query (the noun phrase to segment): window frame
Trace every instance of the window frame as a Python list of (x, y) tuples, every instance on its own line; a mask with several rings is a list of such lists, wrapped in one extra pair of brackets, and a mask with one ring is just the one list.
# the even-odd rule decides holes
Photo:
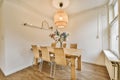
[[(120, 32), (120, 24), (119, 20), (120, 22), (119, 13), (120, 15), (119, 6), (120, 6), (119, 2), (120, 4), (119, 0), (113, 0), (111, 4), (110, 3), (108, 7), (109, 11), (108, 9), (109, 13), (108, 11), (109, 16), (108, 20), (109, 18), (108, 24), (109, 22), (109, 28), (110, 26), (109, 30), (110, 28), (109, 34), (110, 38), (109, 41), (110, 39), (109, 43), (110, 45), (109, 44), (110, 51), (114, 53), (114, 55), (118, 57), (120, 60), (120, 46), (119, 48), (120, 44), (120, 39), (119, 38), (120, 34), (119, 30)], [(116, 39), (118, 37), (118, 51), (117, 52), (119, 53), (114, 52), (111, 48), (112, 44), (111, 40), (112, 42), (111, 38), (112, 34), (111, 36), (111, 27), (113, 27), (113, 25), (117, 20), (118, 22), (118, 36), (116, 36)], [(115, 17), (115, 7), (114, 9), (116, 2), (118, 5), (118, 13)], [(111, 11), (111, 12), (110, 13), (110, 11)]]

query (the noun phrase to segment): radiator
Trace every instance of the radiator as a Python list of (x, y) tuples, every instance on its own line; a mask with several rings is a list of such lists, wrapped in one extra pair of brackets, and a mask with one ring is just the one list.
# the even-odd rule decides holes
[(120, 80), (120, 63), (119, 59), (118, 59), (113, 55), (114, 54), (107, 50), (104, 51), (105, 55), (105, 64), (109, 75), (111, 80)]
[(119, 67), (120, 64), (116, 62), (112, 62), (106, 58), (105, 60), (105, 64), (109, 74), (111, 80), (120, 80), (119, 76), (120, 78), (120, 65)]
[(120, 63), (118, 63), (118, 80), (120, 80)]

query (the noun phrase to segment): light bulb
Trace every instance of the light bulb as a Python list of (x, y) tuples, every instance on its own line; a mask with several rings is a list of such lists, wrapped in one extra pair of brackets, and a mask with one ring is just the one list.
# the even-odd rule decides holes
[(63, 20), (63, 17), (59, 17), (59, 20)]
[(64, 26), (58, 26), (58, 28), (64, 28)]

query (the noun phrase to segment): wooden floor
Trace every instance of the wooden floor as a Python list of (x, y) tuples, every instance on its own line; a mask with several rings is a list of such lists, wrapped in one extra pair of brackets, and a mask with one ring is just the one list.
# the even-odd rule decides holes
[[(48, 63), (44, 63), (43, 67), (43, 71), (42, 73), (38, 71), (38, 66), (32, 66), (20, 71), (10, 75), (6, 77), (5, 77), (1, 71), (0, 72), (0, 80), (52, 80), (54, 79), (49, 78), (49, 72), (50, 68)], [(110, 80), (106, 69), (105, 67), (99, 66), (94, 65), (86, 63), (82, 63), (82, 71), (77, 71), (76, 69), (77, 80)], [(71, 80), (70, 68), (68, 68), (68, 67), (61, 70), (59, 66), (58, 65), (56, 72), (55, 78), (54, 80)]]

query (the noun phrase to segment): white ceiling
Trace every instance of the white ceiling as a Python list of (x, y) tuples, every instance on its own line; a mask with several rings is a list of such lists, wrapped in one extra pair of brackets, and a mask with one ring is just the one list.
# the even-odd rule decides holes
[[(31, 10), (33, 10), (40, 13), (44, 14), (46, 16), (53, 17), (53, 16), (57, 9), (53, 6), (52, 0), (8, 0), (6, 1), (11, 1), (19, 3), (22, 3), (22, 6), (24, 3), (24, 6), (31, 8), (33, 9)], [(67, 8), (65, 8), (65, 11), (69, 14), (67, 15), (71, 15), (79, 13), (86, 10), (100, 6), (105, 4), (109, 1), (107, 0), (70, 0), (69, 4)]]

